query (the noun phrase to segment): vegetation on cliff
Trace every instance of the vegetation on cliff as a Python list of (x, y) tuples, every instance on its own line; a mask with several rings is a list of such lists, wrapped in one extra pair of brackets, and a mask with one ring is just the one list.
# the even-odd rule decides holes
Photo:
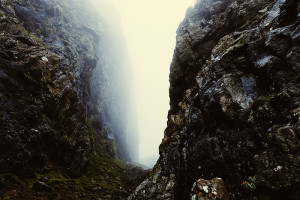
[(160, 146), (160, 158), (151, 176), (140, 185), (129, 199), (225, 199), (279, 199), (298, 199), (300, 195), (299, 170), (299, 108), (300, 102), (299, 67), (300, 59), (299, 55), (300, 43), (300, 3), (296, 0), (198, 0), (194, 7), (188, 9), (186, 17), (177, 30), (177, 41), (170, 72), (170, 110), (168, 116), (168, 126), (165, 131), (164, 138)]
[[(111, 38), (114, 34), (103, 16), (99, 16), (88, 2), (80, 0), (28, 0), (0, 0), (0, 162), (0, 199), (124, 199), (136, 185), (144, 174), (144, 170), (140, 167), (126, 162), (136, 159), (137, 155), (134, 147), (138, 148), (137, 138), (132, 138), (136, 134), (124, 118), (129, 111), (127, 107), (128, 99), (124, 97), (122, 102), (113, 101), (111, 95), (117, 94), (118, 89), (121, 96), (129, 90), (124, 83), (122, 88), (119, 83), (122, 72), (128, 65), (121, 65), (122, 45), (121, 36), (117, 37), (119, 44)], [(119, 57), (114, 57), (111, 53), (119, 46)], [(127, 148), (131, 139), (132, 148)]]

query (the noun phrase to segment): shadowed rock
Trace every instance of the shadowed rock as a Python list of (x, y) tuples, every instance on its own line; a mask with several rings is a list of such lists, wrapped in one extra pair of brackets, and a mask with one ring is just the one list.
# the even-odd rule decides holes
[[(299, 136), (300, 130), (298, 113), (300, 102), (299, 68), (300, 58), (298, 51), (300, 45), (299, 36), (300, 19), (298, 14), (300, 10), (298, 0), (253, 0), (249, 1), (233, 0), (198, 0), (194, 7), (188, 9), (185, 18), (177, 30), (177, 41), (170, 71), (170, 109), (168, 117), (168, 125), (165, 131), (163, 140), (160, 146), (160, 157), (149, 178), (144, 181), (128, 199), (173, 199), (178, 200), (191, 199), (297, 199), (299, 195)], [(221, 197), (214, 195), (211, 188), (215, 181), (214, 177), (219, 177), (223, 180), (221, 184), (225, 195)]]

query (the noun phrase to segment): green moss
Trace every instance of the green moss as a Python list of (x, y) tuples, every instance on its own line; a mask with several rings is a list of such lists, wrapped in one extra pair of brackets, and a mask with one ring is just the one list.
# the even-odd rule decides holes
[(93, 127), (93, 123), (94, 121), (92, 117), (89, 117), (86, 121), (87, 126), (91, 128)]
[[(258, 14), (254, 17), (249, 20), (248, 19), (245, 23), (240, 29), (244, 29), (248, 27), (255, 26), (260, 23), (265, 15), (265, 13), (260, 13)], [(266, 5), (261, 8), (263, 9), (265, 8), (270, 5), (268, 4), (266, 4)]]
[(255, 100), (251, 103), (250, 104), (251, 108), (254, 109), (265, 104), (266, 103), (270, 102), (271, 100), (274, 96), (273, 94), (268, 94), (270, 95), (265, 95), (260, 97), (259, 99)]
[(31, 189), (32, 189), (35, 182), (36, 181), (31, 180), (29, 181), (28, 182), (28, 188)]
[(92, 128), (91, 132), (92, 134), (91, 139), (92, 137), (92, 141), (95, 141), (96, 139), (96, 134), (97, 136), (95, 129)]
[(122, 172), (123, 173), (122, 169), (124, 168), (125, 164), (123, 161), (116, 159), (114, 159), (109, 156), (105, 154), (100, 154), (96, 151), (94, 151), (90, 156), (90, 161), (88, 171), (89, 176), (93, 177), (98, 176), (103, 176), (103, 173), (108, 173), (111, 178), (113, 179), (117, 177), (121, 177), (123, 176)]
[(16, 25), (17, 28), (26, 35), (29, 36), (30, 35), (28, 31), (22, 26), (18, 24), (19, 25)]
[(251, 110), (249, 116), (249, 118), (253, 118), (254, 114), (253, 110)]
[(9, 200), (10, 198), (10, 196), (6, 194), (3, 196), (3, 200)]
[(36, 41), (42, 46), (46, 46), (46, 45), (41, 38), (38, 37), (34, 35), (30, 35), (30, 37), (31, 37)]
[(16, 175), (8, 173), (9, 174), (5, 174), (5, 178), (11, 182), (11, 183), (21, 186), (25, 185), (24, 184)]
[[(122, 182), (124, 179), (124, 168), (125, 164), (122, 160), (114, 159), (108, 155), (95, 151), (89, 156), (90, 162), (88, 166), (88, 171), (85, 175), (78, 178), (72, 178), (58, 170), (53, 170), (47, 173), (39, 174), (41, 173), (36, 173), (34, 178), (23, 182), (13, 175), (9, 174), (7, 176), (12, 184), (4, 191), (1, 190), (0, 199), (4, 198), (6, 193), (9, 194), (12, 189), (16, 189), (21, 196), (27, 199), (39, 199), (41, 196), (46, 197), (51, 197), (51, 199), (76, 199), (76, 195), (80, 193), (85, 195), (80, 199), (87, 199), (106, 198), (108, 194), (114, 196), (120, 189), (120, 187), (127, 188)], [(37, 193), (34, 186), (39, 181), (45, 182), (49, 188), (43, 191)], [(9, 199), (8, 195), (7, 199)]]
[(16, 25), (17, 28), (26, 35), (30, 37), (34, 40), (39, 44), (41, 45), (39, 46), (46, 46), (46, 45), (42, 40), (42, 39), (34, 35), (29, 33), (24, 27), (18, 24), (19, 25)]
[(42, 118), (43, 118), (50, 123), (52, 123), (52, 121), (47, 115), (43, 114), (41, 114)]
[(70, 138), (67, 136), (62, 136), (62, 139), (68, 142), (70, 141)]
[(51, 171), (50, 173), (46, 174), (46, 177), (49, 178), (50, 183), (51, 182), (61, 182), (65, 183), (70, 181), (74, 181), (73, 180), (66, 177), (59, 172), (57, 171)]
[(93, 125), (95, 122), (95, 120), (91, 117), (89, 117), (86, 121), (86, 125), (90, 128), (91, 132), (91, 137), (92, 141), (94, 141), (95, 142), (97, 134), (97, 132), (94, 128)]
[(107, 167), (106, 165), (105, 167), (105, 163), (104, 160), (106, 159), (101, 159), (100, 155), (98, 155), (100, 154), (96, 152), (98, 151), (93, 151), (90, 156), (90, 161), (89, 165), (88, 172), (90, 175), (98, 175), (100, 173), (108, 170)]
[(263, 96), (263, 99), (266, 101), (264, 102), (268, 102), (272, 99), (273, 95), (265, 95), (267, 96)]
[(238, 37), (240, 38), (237, 38), (237, 40), (235, 42), (236, 45), (240, 45), (245, 43), (245, 39), (247, 35), (248, 34), (243, 34)]
[(4, 15), (1, 11), (0, 13), (0, 18), (3, 18), (4, 16)]
[(125, 162), (119, 159), (116, 159), (115, 162), (120, 168), (124, 168), (125, 166)]

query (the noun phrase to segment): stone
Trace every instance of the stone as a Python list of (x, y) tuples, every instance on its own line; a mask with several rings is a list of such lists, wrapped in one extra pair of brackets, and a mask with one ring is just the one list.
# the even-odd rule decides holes
[(49, 61), (47, 57), (45, 56), (44, 55), (41, 59), (42, 61), (47, 62)]
[(200, 200), (218, 200), (216, 199), (223, 200), (229, 200), (229, 196), (226, 189), (225, 185), (222, 179), (220, 178), (215, 178), (211, 180), (207, 180), (201, 179), (197, 180), (193, 185), (190, 195), (191, 199)]
[[(298, 112), (300, 103), (299, 66), (299, 20), (297, 7), (300, 3), (296, 0), (252, 0), (248, 1), (234, 0), (215, 1), (211, 0), (198, 0), (194, 6), (189, 8), (184, 19), (177, 30), (177, 40), (173, 58), (170, 69), (170, 109), (168, 115), (167, 127), (164, 133), (164, 138), (160, 146), (160, 159), (152, 171), (156, 171), (155, 182), (149, 181), (143, 184), (144, 193), (137, 190), (131, 195), (131, 199), (159, 199), (168, 190), (172, 199), (252, 199), (260, 197), (264, 199), (274, 199), (283, 198), (296, 200), (299, 189), (299, 162), (296, 149), (299, 145), (299, 116)], [(162, 183), (164, 190), (155, 186), (158, 182)], [(172, 182), (169, 174), (174, 174), (176, 178)], [(251, 180), (251, 188), (243, 185)]]
[[(128, 80), (123, 75), (130, 65), (122, 61), (127, 60), (125, 44), (120, 34), (114, 35), (102, 13), (97, 14), (95, 9), (90, 4), (83, 0), (38, 0), (28, 1), (24, 0), (12, 1), (0, 0), (0, 128), (0, 199), (5, 198), (4, 194), (9, 194), (11, 187), (6, 186), (12, 184), (1, 179), (7, 174), (12, 174), (25, 182), (29, 179), (34, 179), (36, 174), (44, 175), (49, 172), (56, 172), (70, 178), (81, 178), (88, 173), (91, 163), (92, 152), (101, 152), (98, 165), (109, 165), (103, 173), (109, 175), (116, 185), (108, 186), (117, 188), (118, 193), (113, 194), (112, 198), (125, 197), (144, 179), (144, 170), (138, 167), (125, 168), (132, 175), (128, 180), (126, 175), (126, 191), (119, 189), (118, 184), (125, 182), (123, 174), (116, 175), (116, 171), (120, 170), (119, 162), (113, 162), (115, 158), (128, 161), (138, 157), (138, 148), (136, 136), (137, 130), (124, 128), (137, 120), (129, 118), (128, 108), (130, 103), (125, 94), (130, 91), (124, 83)], [(45, 179), (38, 179), (33, 188), (28, 188), (34, 194), (38, 194), (34, 189), (42, 192), (45, 198), (53, 199), (57, 197), (65, 199), (71, 198), (63, 187), (60, 191), (50, 191), (48, 187), (52, 188), (52, 177), (48, 177), (49, 182)], [(22, 185), (22, 189), (18, 190), (18, 199), (26, 199), (27, 187)], [(67, 188), (72, 188), (76, 192), (84, 193), (78, 188), (74, 188), (71, 183), (66, 183)], [(116, 48), (122, 56), (114, 56)], [(102, 185), (106, 185), (106, 177), (102, 178)], [(115, 96), (123, 100), (117, 102)], [(115, 27), (119, 26), (116, 18)], [(107, 164), (104, 159), (111, 161)], [(93, 185), (91, 189), (99, 187)], [(58, 196), (52, 197), (57, 192)], [(111, 12), (115, 12), (112, 7)], [(13, 181), (18, 183), (22, 181)]]

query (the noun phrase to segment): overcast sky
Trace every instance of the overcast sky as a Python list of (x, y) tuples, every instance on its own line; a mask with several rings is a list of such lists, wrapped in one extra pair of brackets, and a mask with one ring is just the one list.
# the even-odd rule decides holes
[[(136, 105), (138, 117), (138, 126), (140, 137), (140, 159), (156, 156), (158, 157), (159, 153), (158, 147), (163, 137), (166, 126), (167, 119), (167, 115), (169, 108), (169, 71), (176, 40), (176, 31), (178, 26), (185, 16), (186, 9), (194, 4), (195, 0), (109, 0), (118, 12), (121, 19), (123, 30), (131, 59), (133, 70), (133, 86), (134, 93), (133, 97)], [(93, 0), (96, 1), (103, 1), (101, 0)]]

